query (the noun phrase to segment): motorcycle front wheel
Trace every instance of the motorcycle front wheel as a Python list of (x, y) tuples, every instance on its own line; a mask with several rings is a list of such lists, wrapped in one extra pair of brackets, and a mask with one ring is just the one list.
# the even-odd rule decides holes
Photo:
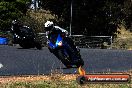
[(21, 47), (25, 49), (31, 48), (28, 44), (24, 43), (21, 43), (19, 44), (20, 46)]
[(69, 56), (64, 54), (64, 51), (62, 50), (58, 50), (58, 57), (64, 65), (68, 68), (72, 67), (71, 66), (71, 61)]
[(19, 44), (22, 48), (27, 49), (36, 47), (35, 46), (35, 45), (34, 41), (21, 41)]

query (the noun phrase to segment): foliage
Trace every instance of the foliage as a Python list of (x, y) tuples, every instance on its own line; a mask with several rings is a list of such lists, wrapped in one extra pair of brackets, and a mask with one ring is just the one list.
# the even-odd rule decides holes
[[(50, 11), (50, 13), (49, 15), (55, 16), (55, 21), (53, 17), (53, 19), (58, 25), (64, 28), (68, 28), (71, 22), (72, 22), (72, 34), (76, 34), (93, 35), (113, 35), (117, 30), (117, 28), (118, 24), (122, 24), (126, 26), (127, 30), (130, 29), (128, 30), (132, 31), (131, 21), (132, 17), (132, 1), (130, 0), (122, 0), (118, 1), (112, 0), (40, 0), (39, 6), (48, 11)], [(7, 30), (10, 26), (11, 20), (19, 18), (19, 19), (24, 18), (29, 18), (34, 19), (34, 20), (37, 24), (36, 26), (40, 28), (43, 27), (41, 23), (39, 21), (35, 21), (36, 18), (35, 19), (29, 16), (27, 12), (28, 7), (28, 3), (32, 2), (30, 1), (32, 0), (1, 0), (0, 5), (0, 30)], [(46, 17), (47, 15), (41, 19), (46, 20), (50, 17)], [(72, 20), (71, 17), (71, 2), (72, 4)], [(30, 13), (33, 15), (34, 15), (34, 13)], [(40, 20), (39, 16), (37, 15), (38, 17)], [(38, 15), (38, 12), (36, 12), (37, 13)], [(42, 19), (45, 18), (47, 19)]]
[(1, 30), (5, 31), (9, 29), (11, 25), (11, 21), (14, 19), (17, 19), (23, 17), (26, 13), (27, 9), (26, 2), (27, 4), (28, 0), (10, 0), (12, 1), (8, 0), (2, 0), (0, 3), (0, 30)]
[(125, 24), (128, 28), (131, 26), (131, 22), (130, 20), (132, 17), (132, 4), (131, 0), (122, 0), (118, 1), (112, 0), (69, 0), (56, 0), (41, 0), (42, 4), (42, 7), (51, 11), (55, 14), (58, 15), (58, 19), (60, 19), (59, 21), (63, 27), (65, 27), (69, 26), (71, 18), (70, 17), (70, 6), (72, 1), (73, 12), (72, 23), (72, 31), (75, 33), (73, 34), (78, 34), (95, 35), (112, 35), (118, 30), (116, 29), (118, 24)]
[(62, 0), (64, 1), (60, 0), (39, 0), (43, 3), (41, 3), (41, 7), (46, 10), (49, 10), (53, 13), (51, 14), (56, 14), (57, 16), (58, 24), (63, 27), (65, 27), (69, 26), (70, 20), (70, 16), (69, 18), (70, 14), (70, 5), (71, 1), (69, 0)]
[(89, 84), (89, 83), (84, 85), (80, 85), (74, 80), (60, 81), (62, 80), (58, 81), (54, 81), (51, 80), (47, 81), (43, 81), (29, 82), (18, 82), (5, 84), (1, 84), (0, 87), (3, 88), (130, 88), (131, 86), (130, 85), (132, 84), (105, 84), (107, 83), (103, 84)]
[(44, 23), (48, 20), (52, 20), (56, 21), (56, 16), (51, 14), (51, 12), (50, 11), (42, 10), (32, 11), (34, 10), (28, 10), (27, 13), (28, 14), (20, 19), (24, 25), (27, 25), (33, 29), (36, 33), (41, 32), (45, 32), (44, 29)]
[(113, 48), (120, 49), (132, 49), (132, 33), (130, 31), (126, 30), (126, 29), (123, 25), (119, 25), (119, 26), (116, 33), (115, 34), (116, 39), (115, 37), (113, 43)]

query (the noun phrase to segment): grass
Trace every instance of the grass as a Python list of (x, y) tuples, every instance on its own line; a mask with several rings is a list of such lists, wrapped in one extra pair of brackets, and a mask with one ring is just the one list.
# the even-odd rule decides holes
[(76, 79), (78, 76), (78, 74), (52, 74), (53, 75), (46, 76), (46, 75), (30, 76), (20, 76), (14, 77), (16, 76), (9, 77), (11, 76), (7, 77), (3, 77), (3, 80), (1, 76), (0, 78), (0, 88), (130, 88), (132, 87), (132, 83), (116, 84), (104, 83), (100, 84), (102, 83), (98, 84), (100, 83), (96, 84), (98, 83), (94, 84), (87, 84), (89, 83), (81, 85), (77, 83)]
[(131, 84), (88, 84), (80, 85), (75, 81), (77, 80), (65, 81), (60, 81), (62, 80), (58, 81), (60, 80), (56, 81), (51, 80), (49, 81), (43, 81), (29, 82), (18, 82), (12, 83), (2, 84), (1, 83), (0, 88), (130, 88), (131, 86)]

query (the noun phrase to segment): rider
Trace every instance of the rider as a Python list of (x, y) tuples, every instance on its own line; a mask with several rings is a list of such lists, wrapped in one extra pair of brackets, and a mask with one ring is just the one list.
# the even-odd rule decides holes
[(45, 24), (46, 36), (48, 39), (49, 37), (51, 32), (57, 32), (58, 31), (59, 32), (60, 31), (66, 35), (67, 36), (68, 35), (68, 31), (58, 26), (54, 26), (54, 23), (51, 21), (47, 21)]
[(14, 20), (12, 21), (12, 25), (11, 29), (13, 33), (18, 33), (16, 34), (20, 33), (20, 27), (22, 27), (22, 25), (18, 20)]
[[(27, 26), (22, 24), (19, 20), (13, 20), (12, 23), (11, 30), (13, 34), (16, 34), (20, 36), (21, 35), (22, 36), (23, 34), (23, 37), (25, 33), (26, 34), (28, 30), (30, 34), (31, 33), (34, 31), (29, 27)], [(34, 36), (34, 35), (33, 34), (33, 36)]]
[[(58, 26), (54, 26), (54, 23), (51, 21), (47, 21), (45, 24), (46, 36), (48, 40), (52, 34), (53, 33), (60, 33), (64, 35), (66, 37), (68, 37), (68, 31)], [(71, 47), (76, 51), (77, 51), (78, 54), (79, 50), (78, 48), (77, 50), (77, 48), (74, 44), (73, 40), (70, 38), (64, 38), (67, 40), (68, 44), (70, 44)], [(48, 48), (52, 54), (53, 53), (54, 53), (52, 49)], [(75, 51), (74, 53), (76, 53)], [(47, 41), (47, 43), (48, 43), (48, 42)]]

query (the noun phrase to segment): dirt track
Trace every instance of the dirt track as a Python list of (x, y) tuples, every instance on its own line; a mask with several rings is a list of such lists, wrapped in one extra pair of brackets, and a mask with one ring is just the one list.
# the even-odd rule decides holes
[[(47, 47), (43, 47), (43, 50), (31, 49), (22, 49), (18, 46), (12, 46), (0, 45), (0, 76), (5, 75), (43, 75), (51, 74), (52, 70), (56, 70), (58, 68), (59, 71), (65, 74), (67, 73), (76, 74), (78, 73), (77, 69), (62, 69), (64, 66), (53, 54), (48, 51)], [(117, 50), (99, 49), (93, 49), (81, 48), (80, 52), (85, 63), (84, 64), (84, 68), (88, 73), (99, 72), (122, 72), (127, 71), (132, 69), (132, 51), (128, 50)]]

